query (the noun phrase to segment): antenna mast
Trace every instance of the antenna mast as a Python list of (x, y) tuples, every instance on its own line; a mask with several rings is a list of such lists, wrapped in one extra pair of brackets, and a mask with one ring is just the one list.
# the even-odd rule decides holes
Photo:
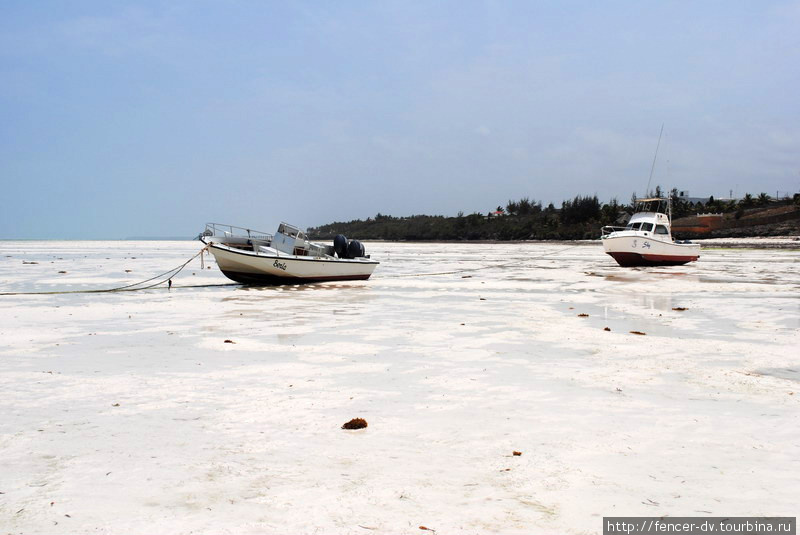
[(647, 186), (645, 193), (648, 197), (650, 194), (650, 190), (649, 190), (653, 174), (657, 156), (660, 145), (661, 138), (663, 133), (664, 123), (662, 123), (658, 141), (653, 161)]

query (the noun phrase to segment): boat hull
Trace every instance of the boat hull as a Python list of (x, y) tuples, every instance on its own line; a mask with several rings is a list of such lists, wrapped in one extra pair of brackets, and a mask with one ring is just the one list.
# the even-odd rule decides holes
[(662, 266), (683, 265), (696, 260), (697, 257), (674, 256), (658, 255), (644, 255), (636, 253), (624, 252), (606, 252), (615, 259), (620, 266), (625, 267), (652, 266)]
[(700, 244), (683, 244), (658, 240), (649, 235), (636, 234), (623, 236), (611, 236), (603, 238), (603, 245), (606, 253), (616, 260), (619, 265), (624, 267), (647, 266), (661, 266), (682, 265), (699, 259)]
[(294, 284), (313, 282), (353, 280), (367, 280), (379, 263), (365, 258), (349, 259), (319, 258), (290, 255), (274, 255), (245, 251), (210, 242), (209, 249), (214, 256), (222, 273), (230, 279), (244, 284), (261, 285)]

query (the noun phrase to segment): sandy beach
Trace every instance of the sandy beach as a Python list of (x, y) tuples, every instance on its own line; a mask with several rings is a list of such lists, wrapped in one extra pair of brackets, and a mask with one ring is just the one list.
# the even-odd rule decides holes
[[(800, 454), (800, 249), (703, 249), (698, 263), (668, 268), (621, 268), (596, 245), (367, 243), (367, 252), (382, 262), (369, 281), (258, 288), (230, 284), (207, 257), (205, 270), (196, 259), (166, 288), (125, 294), (0, 295), (0, 525), (3, 534), (376, 533), (495, 533), (602, 533), (602, 516), (797, 516)], [(0, 243), (0, 293), (108, 288), (144, 280), (184, 262), (201, 248), (198, 242), (86, 242), (10, 241)], [(343, 431), (342, 424), (358, 416), (368, 421), (367, 429)]]

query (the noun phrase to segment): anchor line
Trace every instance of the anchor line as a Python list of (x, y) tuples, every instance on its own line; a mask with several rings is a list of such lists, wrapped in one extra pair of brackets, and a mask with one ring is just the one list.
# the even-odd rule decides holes
[[(197, 253), (180, 265), (153, 277), (134, 283), (118, 287), (102, 289), (73, 290), (63, 291), (46, 291), (24, 292), (1, 292), (0, 296), (21, 295), (53, 295), (66, 294), (99, 293), (130, 292), (151, 289), (162, 284), (166, 283), (173, 277), (179, 274), (191, 261), (200, 256), (202, 265), (202, 254), (207, 251), (209, 246), (205, 246)], [(146, 286), (137, 287), (146, 283), (156, 280), (161, 279), (154, 283)]]

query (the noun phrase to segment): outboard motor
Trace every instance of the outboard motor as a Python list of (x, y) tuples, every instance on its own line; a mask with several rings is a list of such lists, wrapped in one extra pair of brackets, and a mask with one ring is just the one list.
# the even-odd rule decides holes
[(348, 242), (346, 236), (339, 234), (335, 236), (333, 241), (334, 245), (334, 250), (336, 254), (339, 258), (346, 258)]
[(365, 247), (360, 241), (356, 240), (351, 240), (347, 246), (347, 258), (351, 259), (365, 256)]

